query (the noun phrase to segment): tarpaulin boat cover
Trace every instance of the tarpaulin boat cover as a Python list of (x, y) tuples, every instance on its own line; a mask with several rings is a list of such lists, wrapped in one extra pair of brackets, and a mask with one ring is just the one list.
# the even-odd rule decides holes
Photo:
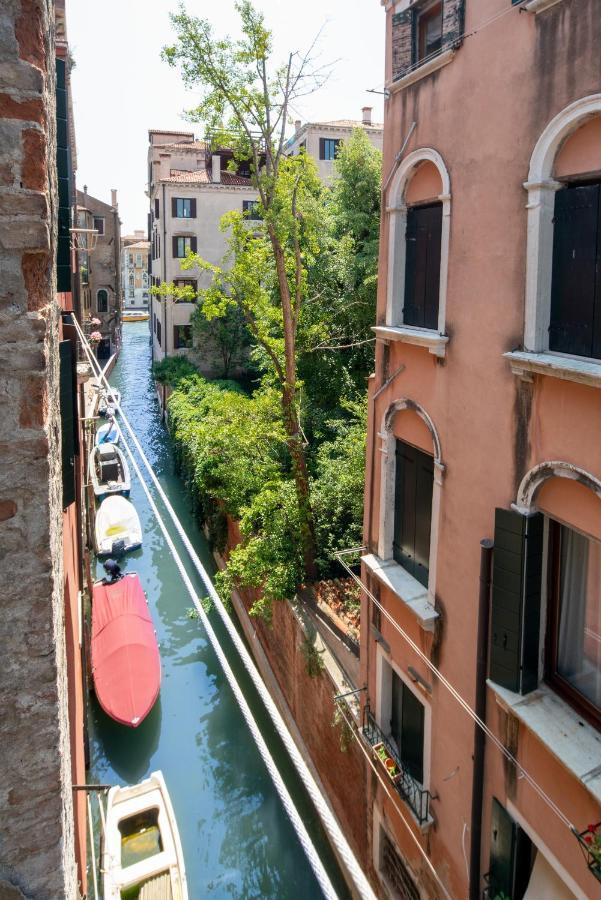
[(136, 574), (129, 574), (112, 584), (95, 584), (93, 590), (91, 652), (92, 671), (96, 695), (101, 706), (107, 714), (120, 723), (133, 727), (139, 725), (153, 706), (159, 693), (161, 676), (160, 657), (152, 620), (141, 584)]

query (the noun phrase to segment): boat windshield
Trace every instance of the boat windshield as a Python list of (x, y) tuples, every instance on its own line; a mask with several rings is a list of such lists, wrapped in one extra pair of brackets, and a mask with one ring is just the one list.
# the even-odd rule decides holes
[(163, 852), (163, 846), (158, 821), (159, 812), (158, 808), (152, 808), (125, 819), (119, 822), (119, 830), (121, 834), (121, 866), (125, 868)]

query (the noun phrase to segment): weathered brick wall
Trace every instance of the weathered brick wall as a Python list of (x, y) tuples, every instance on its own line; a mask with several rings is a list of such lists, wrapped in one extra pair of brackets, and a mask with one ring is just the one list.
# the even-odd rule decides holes
[(0, 897), (14, 884), (29, 898), (77, 897), (73, 842), (62, 585), (62, 508), (60, 466), (60, 425), (58, 403), (58, 307), (54, 301), (56, 225), (54, 20), (52, 0), (4, 0), (0, 5), (0, 352), (0, 617), (0, 749)]
[[(421, 4), (417, 1), (407, 9), (392, 15), (392, 74), (394, 80), (406, 74), (416, 62), (415, 54), (416, 32), (416, 20)], [(444, 0), (443, 7), (442, 38), (442, 48), (447, 49), (456, 45), (462, 38), (464, 27), (464, 8), (465, 0)]]

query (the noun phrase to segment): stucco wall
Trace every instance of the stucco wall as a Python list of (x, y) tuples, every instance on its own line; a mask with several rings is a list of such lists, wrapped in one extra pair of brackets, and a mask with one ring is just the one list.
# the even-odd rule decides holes
[(55, 151), (55, 61), (53, 5), (49, 0), (8, 0), (0, 9), (0, 51), (3, 61), (0, 77), (0, 381), (2, 413), (0, 420), (0, 478), (1, 590), (0, 643), (4, 659), (0, 671), (0, 894), (7, 882), (18, 886), (25, 896), (40, 898), (77, 897), (73, 831), (62, 581), (62, 516), (58, 382), (58, 307), (55, 301), (56, 188)]

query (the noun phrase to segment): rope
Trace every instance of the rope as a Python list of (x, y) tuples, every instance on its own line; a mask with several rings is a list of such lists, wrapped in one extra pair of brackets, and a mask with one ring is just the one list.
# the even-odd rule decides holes
[(451, 694), (457, 702), (510, 762), (516, 767), (520, 774), (570, 831), (575, 831), (574, 827), (562, 811), (543, 789), (523, 767), (516, 758), (469, 705), (452, 685), (369, 590), (341, 557), (349, 554), (361, 552), (366, 548), (354, 548), (350, 550), (335, 552), (336, 556), (343, 567), (404, 639), (427, 667), (440, 681)]
[[(250, 676), (318, 813), (324, 827), (351, 877), (360, 897), (366, 900), (375, 900), (375, 895), (340, 827), (291, 736), (249, 653), (228, 614), (208, 574), (204, 568), (145, 454), (129, 421), (122, 410), (120, 403), (115, 403), (117, 408), (135, 446), (184, 545)], [(336, 897), (334, 890), (272, 759), (205, 612), (197, 596), (147, 485), (124, 437), (124, 445), (193, 601), (238, 702), (276, 787), (326, 897)], [(74, 314), (73, 319), (85, 352), (93, 369), (109, 391), (110, 386), (89, 348), (87, 341)]]

